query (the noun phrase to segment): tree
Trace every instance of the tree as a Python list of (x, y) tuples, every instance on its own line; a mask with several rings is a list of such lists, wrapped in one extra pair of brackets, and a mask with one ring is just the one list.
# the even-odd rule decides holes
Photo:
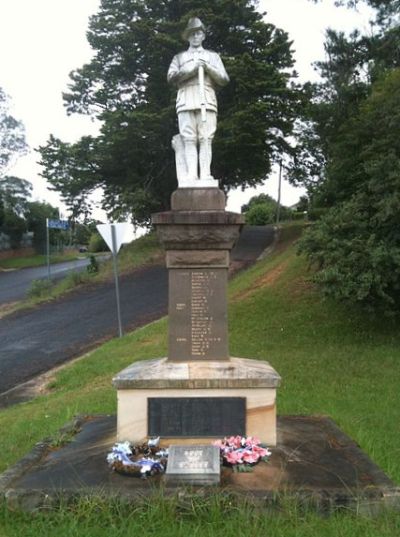
[(214, 145), (213, 172), (225, 190), (238, 186), (253, 186), (263, 181), (277, 155), (291, 151), (286, 138), (291, 134), (294, 120), (302, 103), (302, 93), (292, 80), (293, 57), (287, 33), (264, 21), (262, 15), (256, 11), (257, 2), (250, 0), (102, 0), (99, 12), (90, 19), (88, 40), (95, 52), (93, 60), (71, 74), (71, 83), (64, 97), (68, 113), (91, 114), (102, 123), (101, 132), (97, 138), (85, 137), (73, 144), (67, 144), (53, 137), (40, 149), (43, 174), (62, 195), (76, 216), (81, 209), (87, 209), (83, 199), (98, 186), (104, 189), (103, 206), (112, 217), (132, 214), (136, 222), (148, 221), (150, 212), (169, 208), (170, 193), (176, 188), (174, 156), (170, 146), (172, 136), (177, 133), (174, 93), (167, 85), (166, 75), (171, 58), (185, 46), (180, 36), (189, 16), (199, 16), (207, 25), (206, 47), (217, 51), (222, 57), (232, 81), (221, 93), (219, 101), (219, 125)]
[(13, 162), (15, 157), (23, 153), (26, 149), (26, 145), (23, 125), (10, 114), (9, 109), (9, 101), (7, 96), (0, 86), (0, 178), (4, 175)]
[(89, 252), (94, 253), (103, 252), (108, 251), (109, 248), (108, 248), (107, 244), (103, 238), (97, 230), (91, 234), (89, 242), (88, 247)]
[[(13, 176), (7, 176), (0, 178), (0, 206), (3, 211), (7, 211), (15, 213), (18, 216), (24, 218), (27, 208), (28, 200), (31, 194), (32, 185), (29, 181)], [(1, 214), (0, 212), (0, 226), (1, 224)]]
[(328, 172), (329, 182), (343, 188), (347, 194), (338, 196), (338, 201), (305, 236), (301, 244), (301, 249), (318, 268), (316, 279), (321, 285), (325, 293), (334, 297), (365, 305), (369, 308), (391, 312), (400, 310), (400, 106), (400, 68), (391, 71), (380, 81), (373, 84), (372, 93), (360, 107), (358, 114), (343, 124), (340, 130), (341, 135), (332, 148), (332, 157)]
[(307, 212), (309, 209), (309, 199), (307, 196), (303, 195), (304, 196), (300, 196), (299, 200), (295, 207), (297, 212), (302, 213)]
[[(46, 218), (58, 218), (58, 209), (46, 202), (36, 201), (27, 201), (26, 222), (26, 226), (28, 230), (34, 233), (33, 238), (33, 245), (36, 251), (36, 252), (45, 254), (46, 250)], [(60, 231), (50, 229), (50, 243), (55, 244)]]
[[(261, 194), (251, 198), (248, 203), (242, 206), (242, 213), (245, 213), (246, 223), (252, 225), (265, 225), (274, 223), (277, 218), (278, 204), (272, 197), (267, 194)], [(288, 208), (284, 206), (280, 206), (280, 216), (282, 220), (289, 219), (292, 215), (292, 211)]]
[[(336, 202), (337, 196), (346, 197), (346, 189), (330, 182), (327, 172), (332, 156), (332, 148), (339, 139), (341, 126), (352, 116), (356, 117), (360, 106), (371, 93), (372, 84), (384, 77), (387, 72), (400, 66), (400, 25), (389, 25), (380, 18), (378, 13), (376, 20), (371, 23), (371, 32), (367, 35), (363, 35), (357, 30), (347, 36), (343, 33), (328, 29), (326, 33), (325, 51), (326, 59), (315, 64), (322, 78), (320, 83), (308, 85), (306, 89), (309, 96), (309, 103), (296, 127), (296, 134), (298, 142), (294, 159), (290, 167), (289, 178), (294, 184), (301, 184), (307, 187), (311, 196), (311, 203), (314, 208), (332, 207)], [(395, 12), (392, 8), (396, 2), (384, 0), (367, 2), (373, 7), (389, 10)], [(358, 2), (349, 0), (345, 2), (337, 2), (338, 5), (346, 5), (354, 7)]]
[(275, 206), (276, 202), (270, 195), (262, 193), (251, 198), (250, 199), (247, 204), (242, 205), (241, 210), (242, 214), (247, 212), (256, 205), (264, 204), (268, 205), (272, 205)]
[(0, 177), (0, 230), (10, 236), (11, 248), (18, 248), (23, 235), (26, 230), (26, 223), (25, 219), (27, 210), (27, 206), (32, 187), (31, 183), (25, 180), (12, 176)]
[[(400, 14), (400, 0), (335, 0), (335, 4), (338, 6), (342, 6), (344, 5), (350, 8), (357, 8), (359, 4), (364, 2), (371, 7), (377, 10), (377, 21), (381, 24), (387, 25), (391, 25), (394, 20), (398, 19), (398, 15)], [(315, 3), (321, 2), (323, 0), (311, 0)]]
[(294, 159), (289, 164), (289, 179), (292, 183), (305, 185), (312, 197), (319, 197), (318, 201), (312, 199), (313, 205), (330, 206), (335, 203), (338, 192), (336, 186), (321, 193), (321, 185), (327, 186), (327, 176), (326, 171), (331, 158), (331, 149), (340, 136), (340, 129), (343, 123), (356, 114), (360, 106), (369, 95), (372, 78), (373, 64), (370, 48), (362, 36), (356, 31), (347, 36), (342, 32), (327, 29), (325, 46), (326, 60), (315, 63), (321, 76), (321, 82), (306, 86), (309, 102), (296, 127), (297, 145)]
[(263, 225), (272, 224), (276, 219), (276, 209), (273, 205), (263, 204), (256, 204), (247, 212), (245, 214), (246, 224), (251, 225), (259, 226)]
[(26, 208), (26, 201), (30, 194), (31, 185), (28, 181), (12, 176), (6, 176), (6, 173), (13, 163), (16, 157), (24, 153), (26, 146), (23, 125), (10, 114), (9, 107), (9, 99), (0, 86), (0, 230), (10, 236), (11, 244), (12, 248), (18, 247), (23, 234), (26, 229), (24, 217), (24, 212)]
[[(399, 203), (399, 174), (400, 162), (398, 116), (399, 97), (400, 37), (400, 26), (393, 24), (393, 16), (400, 13), (398, 1), (365, 0), (369, 5), (377, 9), (376, 18), (371, 26), (372, 32), (366, 36), (356, 31), (348, 36), (328, 29), (325, 47), (327, 60), (317, 63), (323, 80), (307, 88), (310, 94), (310, 103), (301, 122), (297, 157), (292, 164), (291, 175), (292, 181), (307, 184), (310, 200), (309, 218), (317, 220), (304, 237), (301, 247), (316, 268), (315, 278), (325, 293), (336, 298), (363, 305), (371, 309), (391, 312), (400, 310), (400, 298), (398, 217), (393, 207)], [(354, 8), (358, 1), (345, 0), (336, 3)]]
[[(11, 248), (19, 248), (23, 233), (30, 231), (34, 233), (33, 238), (33, 245), (38, 252), (45, 252), (46, 240), (46, 218), (58, 218), (58, 209), (45, 202), (35, 201), (31, 201), (32, 184), (28, 181), (14, 176), (5, 176), (0, 179), (0, 230), (10, 236), (11, 244)], [(55, 233), (50, 229), (50, 242), (54, 243), (55, 239), (59, 236), (59, 232)]]
[(87, 220), (83, 223), (77, 222), (73, 222), (73, 238), (74, 244), (83, 246), (84, 245), (88, 245), (92, 234), (97, 231), (96, 225), (101, 222), (93, 220)]

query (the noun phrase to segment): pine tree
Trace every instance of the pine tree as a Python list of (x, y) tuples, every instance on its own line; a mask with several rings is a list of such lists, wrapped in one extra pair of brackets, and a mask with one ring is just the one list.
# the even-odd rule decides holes
[(293, 57), (287, 33), (266, 22), (253, 0), (102, 0), (100, 10), (89, 22), (88, 40), (95, 52), (93, 60), (71, 74), (71, 83), (64, 97), (68, 113), (91, 114), (102, 122), (101, 132), (97, 138), (85, 137), (74, 144), (67, 144), (53, 137), (40, 149), (45, 176), (63, 195), (75, 214), (84, 208), (87, 195), (100, 185), (104, 191), (104, 208), (112, 215), (131, 214), (139, 222), (147, 221), (152, 211), (168, 209), (171, 192), (176, 188), (174, 154), (170, 146), (172, 136), (178, 132), (173, 90), (167, 85), (166, 74), (172, 57), (188, 45), (182, 41), (181, 33), (189, 17), (199, 16), (208, 28), (205, 47), (220, 53), (232, 81), (219, 94), (219, 113), (217, 134), (213, 146), (213, 174), (227, 192), (232, 187), (260, 184), (269, 173), (276, 155), (290, 151), (287, 140), (302, 101), (301, 91), (292, 80)]

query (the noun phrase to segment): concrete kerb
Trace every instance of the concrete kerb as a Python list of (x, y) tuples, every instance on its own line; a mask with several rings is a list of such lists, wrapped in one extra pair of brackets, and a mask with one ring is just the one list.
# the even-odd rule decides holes
[(92, 350), (56, 366), (51, 369), (32, 378), (0, 394), (0, 409), (9, 407), (13, 405), (30, 401), (42, 394), (46, 392), (46, 387), (53, 378), (56, 373), (78, 361), (79, 361), (91, 355), (95, 349)]
[(35, 465), (39, 463), (43, 458), (52, 448), (55, 444), (58, 437), (74, 435), (74, 434), (78, 433), (83, 424), (84, 424), (90, 416), (84, 415), (79, 415), (59, 429), (57, 437), (52, 437), (45, 438), (40, 442), (36, 443), (30, 452), (21, 459), (12, 467), (0, 474), (0, 494), (6, 494), (10, 485), (27, 472)]

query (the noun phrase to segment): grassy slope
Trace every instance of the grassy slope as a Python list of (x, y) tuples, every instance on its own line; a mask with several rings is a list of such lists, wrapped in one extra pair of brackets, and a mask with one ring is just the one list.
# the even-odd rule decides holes
[[(120, 251), (118, 255), (118, 267), (121, 274), (126, 273), (137, 267), (158, 259), (163, 260), (164, 254), (155, 232), (151, 232), (139, 238), (124, 246)], [(113, 272), (112, 259), (102, 264), (100, 274), (96, 277), (101, 280), (112, 276)]]
[[(118, 273), (121, 275), (128, 273), (139, 267), (162, 259), (162, 253), (161, 248), (155, 233), (150, 233), (135, 240), (121, 249), (118, 255)], [(99, 272), (95, 274), (90, 274), (87, 272), (71, 273), (52, 288), (51, 294), (51, 298), (57, 297), (71, 290), (75, 289), (77, 285), (82, 284), (90, 283), (91, 285), (111, 280), (113, 277), (113, 262), (111, 257), (107, 260), (99, 263)]]
[[(47, 256), (38, 254), (27, 257), (16, 257), (5, 259), (0, 259), (0, 269), (18, 269), (35, 267), (42, 266), (46, 265), (47, 261)], [(51, 264), (58, 263), (74, 260), (83, 255), (84, 254), (75, 253), (56, 254), (51, 256)]]
[[(400, 376), (400, 337), (393, 322), (376, 320), (328, 301), (323, 301), (309, 281), (304, 260), (296, 256), (294, 246), (281, 248), (275, 254), (236, 278), (230, 285), (230, 346), (232, 355), (269, 360), (283, 377), (283, 384), (278, 395), (278, 409), (281, 414), (330, 414), (396, 482), (400, 482), (399, 430), (398, 409), (400, 402), (398, 383)], [(220, 498), (207, 503), (200, 500), (188, 505), (160, 501), (128, 510), (117, 506), (112, 509), (98, 502), (83, 502), (73, 510), (33, 518), (0, 513), (0, 535), (27, 535), (109, 536), (111, 526), (113, 536), (127, 535), (139, 530), (144, 535), (186, 535), (190, 532), (198, 536), (255, 535), (295, 537), (307, 536), (392, 537), (400, 535), (400, 518), (395, 514), (386, 514), (375, 520), (340, 515), (324, 520), (310, 513), (303, 514), (290, 505), (285, 512), (268, 516), (250, 508), (238, 509)], [(116, 395), (110, 384), (111, 376), (134, 360), (166, 355), (166, 320), (163, 319), (125, 337), (108, 343), (80, 361), (62, 370), (51, 384), (52, 393), (31, 402), (0, 412), (0, 430), (8, 432), (0, 436), (0, 471), (26, 453), (35, 442), (53, 433), (76, 413), (101, 412), (116, 412)]]

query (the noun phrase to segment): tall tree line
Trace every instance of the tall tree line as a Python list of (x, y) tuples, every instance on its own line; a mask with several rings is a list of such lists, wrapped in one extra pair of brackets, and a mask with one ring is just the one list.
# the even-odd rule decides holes
[(53, 208), (49, 203), (31, 200), (32, 184), (27, 180), (8, 174), (18, 158), (26, 152), (27, 148), (25, 137), (25, 131), (23, 123), (14, 117), (10, 109), (10, 99), (0, 86), (0, 232), (8, 236), (11, 248), (19, 248), (24, 233), (31, 230), (34, 234), (33, 244), (39, 252), (45, 251), (46, 232), (45, 227), (46, 218), (56, 217), (58, 213), (57, 209)]
[[(317, 268), (316, 277), (325, 293), (339, 299), (365, 305), (368, 309), (394, 313), (400, 310), (400, 78), (400, 2), (387, 0), (368, 0), (368, 4), (376, 9), (376, 17), (367, 36), (355, 30), (351, 35), (331, 30), (327, 30), (325, 43), (326, 59), (317, 65), (322, 79), (320, 83), (308, 86), (309, 104), (298, 126), (299, 142), (296, 155), (290, 171), (292, 181), (307, 184), (310, 196), (311, 213), (318, 219), (302, 241), (301, 248)], [(338, 2), (354, 7), (357, 1)]]

